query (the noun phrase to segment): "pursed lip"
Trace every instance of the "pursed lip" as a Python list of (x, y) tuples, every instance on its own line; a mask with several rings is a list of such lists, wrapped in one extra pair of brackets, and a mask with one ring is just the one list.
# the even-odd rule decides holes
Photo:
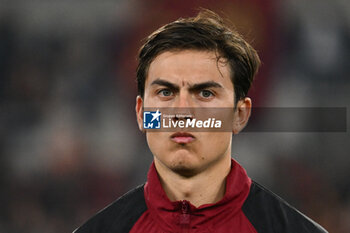
[(171, 135), (171, 140), (175, 142), (180, 144), (184, 144), (189, 143), (195, 140), (195, 138), (192, 134), (185, 132), (177, 132)]

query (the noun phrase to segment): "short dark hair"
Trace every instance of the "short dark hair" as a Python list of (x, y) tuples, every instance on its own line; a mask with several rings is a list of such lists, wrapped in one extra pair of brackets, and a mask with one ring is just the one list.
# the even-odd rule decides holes
[(224, 23), (223, 19), (213, 12), (205, 9), (200, 11), (196, 17), (190, 18), (181, 18), (175, 21), (165, 25), (160, 28), (147, 37), (145, 42), (139, 52), (139, 63), (137, 69), (138, 94), (143, 98), (145, 89), (145, 83), (149, 67), (152, 61), (160, 54), (167, 51), (176, 51), (190, 49), (202, 51), (213, 51), (218, 55), (217, 59), (224, 58), (229, 64), (231, 71), (231, 80), (234, 86), (236, 102), (246, 96), (260, 65), (260, 60), (258, 55), (254, 48), (248, 44), (238, 32)]

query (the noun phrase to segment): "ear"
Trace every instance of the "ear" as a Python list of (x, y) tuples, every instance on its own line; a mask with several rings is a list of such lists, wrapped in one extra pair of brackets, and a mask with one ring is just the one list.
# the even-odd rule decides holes
[(138, 95), (136, 99), (136, 105), (135, 107), (137, 120), (138, 126), (140, 131), (144, 132), (143, 123), (143, 99)]
[(237, 104), (237, 105), (234, 111), (233, 126), (232, 132), (235, 134), (237, 134), (244, 129), (249, 119), (251, 112), (252, 103), (250, 98), (249, 97), (245, 97), (244, 99), (238, 101)]

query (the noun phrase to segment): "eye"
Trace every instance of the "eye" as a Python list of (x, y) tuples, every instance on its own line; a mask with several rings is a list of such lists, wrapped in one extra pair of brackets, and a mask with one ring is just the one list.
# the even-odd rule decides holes
[(213, 92), (212, 92), (208, 90), (201, 90), (199, 93), (200, 97), (205, 98), (206, 98), (206, 99), (214, 96)]
[(161, 90), (156, 94), (160, 94), (159, 95), (167, 97), (172, 95), (173, 93), (171, 90), (167, 89), (163, 89)]

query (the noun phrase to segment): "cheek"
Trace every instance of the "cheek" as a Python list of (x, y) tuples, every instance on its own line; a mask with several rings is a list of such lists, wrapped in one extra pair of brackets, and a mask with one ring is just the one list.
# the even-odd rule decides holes
[(149, 146), (152, 151), (152, 148), (156, 147), (158, 143), (157, 142), (157, 135), (156, 137), (155, 133), (146, 133), (146, 139)]
[(162, 147), (163, 149), (166, 145), (166, 142), (164, 141), (166, 137), (164, 134), (165, 133), (159, 133), (151, 132), (153, 133), (148, 132), (147, 134), (146, 132), (146, 137), (148, 145), (153, 154), (157, 154), (162, 151)]
[(218, 156), (226, 152), (230, 147), (232, 138), (232, 133), (228, 133), (224, 132), (226, 133), (209, 133), (205, 135), (202, 135), (200, 139), (201, 143), (200, 147), (203, 153), (207, 153)]

